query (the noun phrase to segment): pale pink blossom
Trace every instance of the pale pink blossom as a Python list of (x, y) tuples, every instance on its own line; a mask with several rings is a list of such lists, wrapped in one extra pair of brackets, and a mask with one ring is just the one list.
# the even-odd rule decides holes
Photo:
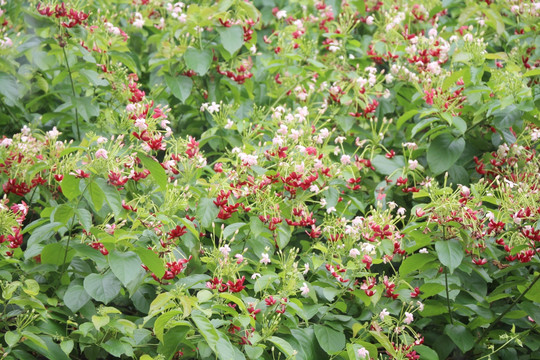
[(107, 159), (108, 157), (108, 152), (104, 149), (101, 148), (96, 151), (95, 156), (96, 158), (100, 158)]

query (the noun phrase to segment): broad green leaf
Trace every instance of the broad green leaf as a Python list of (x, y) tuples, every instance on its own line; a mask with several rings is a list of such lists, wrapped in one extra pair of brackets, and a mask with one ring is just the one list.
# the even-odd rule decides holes
[(64, 256), (66, 256), (65, 261), (68, 265), (75, 254), (75, 250), (72, 248), (68, 249), (67, 256), (65, 255), (66, 250), (65, 246), (60, 243), (52, 243), (44, 246), (42, 250), (41, 256), (41, 260), (43, 264), (64, 265)]
[(200, 50), (189, 46), (184, 55), (184, 59), (188, 68), (195, 71), (199, 76), (204, 76), (209, 69), (212, 61), (212, 52), (208, 49)]
[(427, 161), (431, 170), (437, 175), (449, 169), (458, 159), (461, 155), (465, 147), (465, 140), (462, 138), (454, 139), (449, 133), (444, 133), (433, 140), (430, 145), (427, 152)]
[(122, 200), (120, 194), (117, 189), (113, 186), (108, 184), (106, 180), (99, 178), (95, 180), (95, 181), (103, 192), (105, 196), (105, 200), (113, 212), (116, 217), (120, 216), (123, 209), (122, 206)]
[(81, 194), (81, 192), (79, 188), (79, 185), (80, 179), (72, 175), (66, 174), (63, 178), (61, 182), (61, 188), (62, 192), (67, 199), (71, 200), (75, 198)]
[(88, 185), (87, 192), (89, 194), (96, 211), (99, 211), (102, 207), (105, 200), (105, 195), (103, 191), (100, 187), (96, 182), (93, 181)]
[(336, 353), (340, 351), (344, 348), (346, 343), (346, 339), (344, 333), (327, 326), (316, 324), (314, 328), (315, 335), (320, 345), (328, 354), (332, 354)]
[(454, 239), (450, 240), (440, 240), (435, 243), (435, 248), (439, 259), (444, 266), (448, 267), (451, 273), (460, 265), (464, 257), (464, 251), (462, 246), (460, 242)]
[(244, 33), (242, 27), (238, 25), (227, 27), (222, 27), (216, 28), (220, 36), (221, 43), (227, 52), (232, 56), (237, 50), (241, 48), (244, 42)]
[(92, 216), (91, 214), (88, 210), (80, 208), (76, 210), (76, 212), (77, 216), (84, 230), (89, 231), (92, 226)]
[(138, 255), (131, 251), (125, 252), (121, 252), (114, 250), (108, 256), (108, 261), (111, 269), (114, 274), (131, 293), (133, 293), (141, 280), (145, 277), (145, 272), (141, 265), (141, 261)]
[(276, 336), (272, 336), (268, 338), (268, 342), (269, 341), (275, 345), (279, 350), (285, 354), (288, 358), (293, 357), (294, 353), (294, 349), (290, 344), (290, 343), (283, 339)]
[(86, 291), (92, 298), (105, 304), (107, 304), (116, 298), (120, 292), (121, 288), (121, 283), (115, 276), (112, 272), (109, 272), (105, 274), (91, 274), (86, 277), (84, 281), (84, 288)]
[(466, 352), (472, 348), (474, 344), (475, 338), (469, 330), (464, 326), (460, 324), (447, 324), (444, 329), (444, 333), (449, 336), (462, 352)]
[(203, 336), (207, 343), (214, 352), (216, 352), (216, 346), (220, 338), (217, 331), (214, 326), (207, 317), (202, 314), (203, 313), (194, 312), (191, 317), (192, 321), (193, 321), (200, 332)]
[(236, 231), (247, 225), (246, 223), (242, 222), (238, 223), (236, 223), (226, 226), (223, 232), (223, 237), (227, 239), (231, 237)]
[(98, 331), (103, 327), (110, 323), (110, 317), (105, 315), (104, 316), (94, 315), (92, 317), (92, 322), (94, 326)]
[(168, 181), (165, 171), (161, 165), (156, 161), (150, 157), (142, 153), (139, 153), (139, 158), (146, 169), (150, 171), (150, 174), (154, 180), (161, 189), (162, 191), (166, 191)]
[(55, 222), (60, 222), (64, 224), (65, 225), (67, 225), (70, 220), (71, 220), (75, 212), (73, 208), (71, 206), (64, 204), (62, 204), (55, 209), (52, 221)]
[(201, 198), (197, 207), (196, 212), (196, 216), (200, 223), (203, 228), (210, 227), (212, 223), (216, 218), (219, 212), (218, 207), (214, 204), (212, 199), (206, 198)]
[(523, 296), (529, 300), (533, 301), (537, 303), (540, 303), (540, 281), (536, 281), (526, 294)]
[(192, 90), (193, 84), (192, 79), (186, 76), (177, 76), (175, 77), (166, 75), (165, 78), (167, 84), (170, 89), (172, 94), (177, 98), (184, 103), (189, 96)]
[(405, 276), (416, 270), (422, 270), (423, 266), (437, 259), (431, 254), (426, 254), (418, 253), (410, 256), (405, 259), (400, 265), (399, 270), (400, 275)]
[[(154, 332), (156, 336), (159, 340), (163, 342), (163, 339), (165, 327), (174, 317), (184, 314), (182, 310), (171, 310), (160, 315), (156, 320), (154, 324)], [(186, 326), (190, 326), (190, 323), (186, 322)]]
[(418, 113), (418, 110), (414, 109), (406, 112), (402, 115), (400, 117), (397, 121), (396, 124), (397, 129), (399, 130), (406, 121), (410, 119)]
[(399, 155), (395, 156), (391, 159), (388, 159), (383, 155), (378, 154), (373, 158), (372, 163), (378, 173), (385, 175), (390, 175), (395, 171), (401, 169), (405, 166), (405, 162), (403, 156)]
[(144, 265), (148, 267), (150, 271), (154, 273), (158, 278), (162, 278), (165, 273), (165, 265), (162, 259), (152, 250), (145, 248), (135, 248), (134, 251), (139, 257)]
[(7, 331), (4, 336), (4, 340), (5, 340), (9, 347), (11, 347), (18, 343), (21, 337), (21, 336), (18, 332), (8, 331)]
[(420, 346), (415, 346), (414, 349), (421, 357), (421, 359), (430, 360), (439, 360), (439, 357), (436, 351), (435, 351), (429, 347), (424, 345), (418, 345)]
[(27, 246), (29, 247), (35, 244), (38, 244), (45, 240), (50, 239), (51, 236), (57, 228), (63, 225), (62, 223), (58, 222), (54, 222), (52, 223), (48, 223), (35, 229), (34, 230), (31, 235), (28, 239)]

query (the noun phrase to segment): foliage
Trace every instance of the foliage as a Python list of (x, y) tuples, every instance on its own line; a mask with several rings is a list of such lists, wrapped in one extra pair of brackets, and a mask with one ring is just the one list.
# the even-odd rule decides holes
[(0, 179), (3, 195), (0, 205), (0, 352), (5, 359), (100, 359), (104, 358), (171, 359), (532, 359), (539, 358), (540, 286), (540, 160), (536, 153), (539, 147), (540, 61), (539, 8), (537, 2), (512, 0), (322, 1), (238, 0), (167, 2), (154, 0), (45, 2), (0, 0), (0, 125)]

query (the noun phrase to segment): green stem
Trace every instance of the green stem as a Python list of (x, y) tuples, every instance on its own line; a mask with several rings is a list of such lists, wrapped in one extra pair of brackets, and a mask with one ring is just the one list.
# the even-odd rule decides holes
[(448, 280), (447, 275), (448, 270), (445, 266), (444, 276), (445, 274), (445, 285), (446, 293), (447, 305), (450, 318), (450, 321), (452, 325), (454, 324), (451, 307), (450, 303), (449, 294)]
[[(69, 64), (66, 51), (64, 46), (63, 48), (62, 46), (63, 53), (67, 68), (73, 94), (74, 98), (76, 97), (76, 94), (71, 70)], [(77, 107), (75, 104), (75, 117), (76, 123), (77, 137), (80, 142), (81, 139), (79, 125), (79, 120)]]
[(515, 306), (528, 292), (540, 278), (540, 274), (539, 273), (534, 279), (528, 287), (511, 303), (507, 309), (503, 312), (492, 322), (488, 328), (484, 330), (481, 336), (475, 342), (473, 348), (481, 342), (486, 336), (493, 327)]

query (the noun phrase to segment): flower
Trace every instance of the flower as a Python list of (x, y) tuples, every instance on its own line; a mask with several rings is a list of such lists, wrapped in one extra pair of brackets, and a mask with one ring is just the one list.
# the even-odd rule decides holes
[(260, 263), (262, 263), (266, 265), (269, 265), (267, 264), (271, 263), (271, 259), (269, 257), (268, 253), (262, 253), (261, 255), (262, 257), (260, 261)]
[(349, 253), (349, 256), (355, 258), (359, 255), (361, 254), (359, 250), (355, 248), (352, 248)]
[(306, 283), (304, 282), (302, 287), (299, 289), (303, 292), (300, 293), (304, 296), (307, 296), (309, 294), (310, 290)]
[(384, 322), (384, 318), (390, 314), (387, 310), (387, 308), (385, 308), (380, 312), (379, 316), (382, 322), (383, 320)]
[(366, 359), (364, 358), (369, 357), (369, 352), (363, 347), (361, 347), (361, 348), (357, 350), (357, 354), (360, 359)]
[(226, 244), (218, 249), (220, 250), (220, 251), (224, 257), (227, 257), (231, 250), (231, 248)]
[(408, 161), (409, 165), (409, 169), (411, 170), (415, 170), (418, 165), (418, 161), (416, 160), (410, 160)]
[(408, 312), (405, 312), (405, 316), (404, 323), (408, 325), (414, 320), (413, 314)]
[(106, 150), (101, 148), (102, 149), (97, 150), (95, 154), (96, 159), (97, 158), (101, 158), (106, 159), (108, 158), (108, 154)]

